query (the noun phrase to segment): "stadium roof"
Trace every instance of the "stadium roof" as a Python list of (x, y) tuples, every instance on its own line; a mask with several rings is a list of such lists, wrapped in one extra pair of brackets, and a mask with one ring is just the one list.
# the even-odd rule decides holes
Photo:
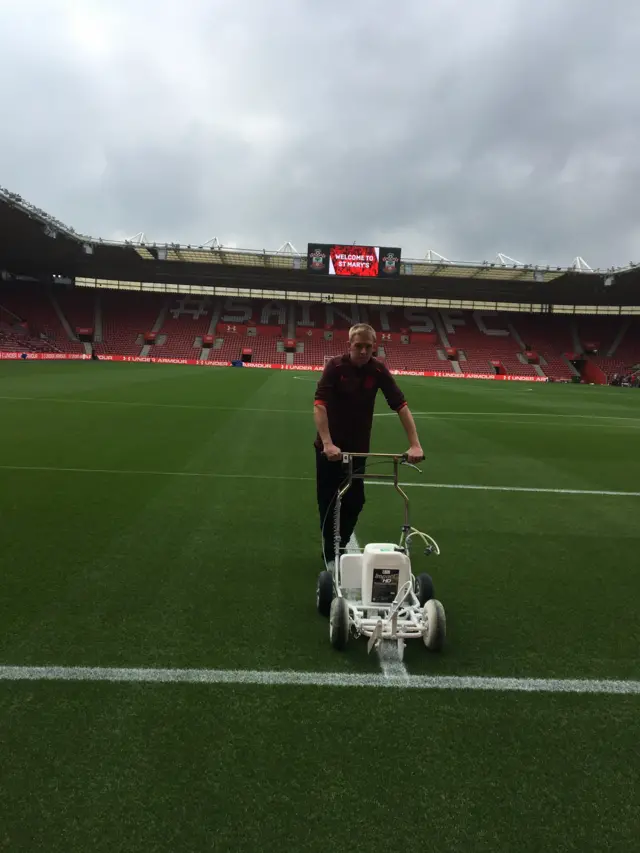
[(403, 259), (399, 278), (391, 280), (308, 276), (307, 257), (288, 242), (276, 250), (253, 250), (225, 247), (215, 238), (200, 246), (147, 242), (142, 232), (130, 240), (110, 241), (81, 234), (15, 194), (0, 187), (0, 264), (10, 272), (38, 276), (57, 274), (67, 276), (215, 285), (230, 281), (252, 287), (341, 293), (358, 291), (391, 296), (478, 299), (542, 303), (639, 305), (640, 264), (592, 270), (580, 256), (568, 267), (527, 264), (500, 253), (491, 261), (473, 262), (451, 261), (430, 249), (422, 259)]

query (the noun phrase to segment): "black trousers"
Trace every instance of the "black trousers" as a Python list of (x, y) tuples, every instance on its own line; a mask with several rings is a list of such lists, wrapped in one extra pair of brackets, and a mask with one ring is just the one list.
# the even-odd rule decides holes
[[(317, 498), (325, 559), (332, 560), (335, 551), (334, 540), (334, 519), (335, 499), (340, 488), (345, 484), (347, 476), (347, 467), (340, 461), (330, 462), (321, 451), (315, 448), (316, 460)], [(340, 547), (345, 548), (355, 528), (360, 513), (365, 504), (364, 482), (360, 479), (353, 479), (350, 487), (342, 499), (340, 515)], [(352, 471), (361, 473), (365, 471), (366, 459), (354, 459)]]

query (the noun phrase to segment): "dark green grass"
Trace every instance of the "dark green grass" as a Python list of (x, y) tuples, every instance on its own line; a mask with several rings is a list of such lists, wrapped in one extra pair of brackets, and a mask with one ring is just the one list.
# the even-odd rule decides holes
[(382, 849), (394, 853), (410, 848), (449, 851), (634, 851), (640, 829), (637, 805), (640, 728), (637, 699), (609, 697), (396, 692), (364, 690), (137, 685), (21, 684), (3, 690), (0, 702), (3, 742), (0, 849), (63, 851), (144, 851), (207, 850), (248, 851)]
[[(28, 684), (0, 682), (1, 775), (0, 848), (13, 849), (352, 849), (355, 839), (369, 847), (405, 820), (444, 850), (633, 850), (633, 792), (637, 790), (639, 700), (617, 697), (382, 692), (297, 688)], [(320, 544), (314, 493), (312, 377), (282, 372), (104, 364), (0, 363), (0, 626), (0, 664), (158, 666), (345, 671), (379, 671), (363, 640), (339, 655), (329, 646), (327, 624), (314, 611)], [(640, 498), (415, 488), (409, 488), (414, 524), (435, 536), (443, 552), (439, 558), (416, 557), (415, 569), (432, 571), (448, 617), (448, 641), (441, 656), (411, 645), (405, 657), (410, 672), (545, 677), (640, 678), (637, 564)], [(407, 482), (640, 491), (640, 394), (632, 390), (407, 378), (402, 384), (416, 417), (427, 458), (422, 474), (406, 471)], [(398, 536), (403, 506), (392, 489), (371, 485), (358, 533), (360, 541)], [(395, 452), (407, 448), (401, 425), (380, 400), (373, 449)]]

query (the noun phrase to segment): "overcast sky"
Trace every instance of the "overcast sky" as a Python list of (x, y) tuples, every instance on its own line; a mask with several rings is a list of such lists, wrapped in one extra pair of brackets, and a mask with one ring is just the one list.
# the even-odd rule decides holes
[(640, 261), (640, 0), (229, 0), (0, 0), (0, 183), (85, 234), (121, 239), (143, 231), (149, 240), (200, 244), (215, 236), (226, 245), (275, 250), (288, 239), (302, 252), (309, 241), (339, 241), (401, 246), (404, 257), (421, 258), (430, 248), (453, 260), (493, 260), (499, 251), (524, 262), (570, 264), (580, 254), (594, 268)]

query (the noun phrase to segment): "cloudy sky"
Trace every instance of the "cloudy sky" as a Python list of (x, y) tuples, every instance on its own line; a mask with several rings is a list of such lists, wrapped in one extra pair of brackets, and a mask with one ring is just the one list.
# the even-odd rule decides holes
[(571, 264), (578, 254), (596, 268), (640, 259), (640, 2), (633, 0), (272, 0), (0, 0), (0, 182), (85, 234), (122, 239), (143, 231), (149, 240), (200, 244), (214, 236), (229, 246), (276, 249), (287, 240), (303, 252), (308, 241), (401, 245), (405, 257), (421, 258), (429, 248), (455, 260), (493, 260), (499, 251), (525, 262)]

